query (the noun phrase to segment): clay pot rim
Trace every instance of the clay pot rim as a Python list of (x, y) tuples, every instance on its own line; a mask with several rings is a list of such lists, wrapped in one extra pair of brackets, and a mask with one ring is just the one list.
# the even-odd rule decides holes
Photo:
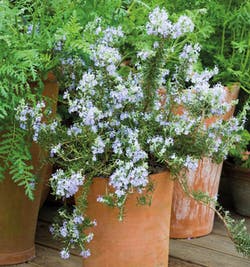
[[(165, 173), (169, 173), (171, 174), (169, 169), (165, 168), (157, 170), (157, 172), (151, 173), (147, 176), (149, 177), (153, 175), (156, 175), (161, 174), (167, 172)], [(106, 177), (102, 176), (95, 176), (91, 178), (92, 180), (95, 179), (100, 179), (102, 180), (107, 179), (108, 181), (109, 177), (109, 176)]]

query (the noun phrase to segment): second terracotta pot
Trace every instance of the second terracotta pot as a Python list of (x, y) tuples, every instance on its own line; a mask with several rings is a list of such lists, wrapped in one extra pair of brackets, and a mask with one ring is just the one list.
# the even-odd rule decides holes
[[(48, 157), (48, 153), (47, 153), (37, 144), (33, 144), (31, 153), (34, 158), (38, 157), (34, 164), (34, 168), (40, 171), (38, 176), (42, 178), (44, 182), (43, 187), (40, 205), (40, 208), (44, 203), (48, 195), (49, 191), (49, 179), (52, 173), (52, 165), (46, 162), (45, 162)], [(48, 75), (47, 79), (43, 82), (44, 84), (43, 96), (48, 99), (47, 100), (48, 104), (51, 108), (51, 112), (50, 116), (53, 118), (56, 114), (58, 98), (59, 88), (58, 82), (57, 82), (56, 78), (52, 72), (49, 72)]]
[(108, 185), (107, 179), (99, 178), (95, 178), (91, 187), (90, 194), (88, 200), (88, 206), (87, 213), (91, 219), (96, 219), (98, 225), (92, 229), (95, 238), (90, 242), (89, 247), (91, 251), (91, 256), (82, 262), (84, 267), (159, 267), (168, 267), (169, 229), (172, 198), (173, 182), (170, 178), (170, 172), (163, 172), (149, 177), (155, 182), (155, 190), (153, 194), (152, 202), (151, 206), (141, 206), (136, 204), (138, 194), (130, 195), (126, 203), (125, 210), (125, 216), (122, 222), (118, 221), (118, 210), (106, 206), (96, 201), (98, 196), (104, 194)]
[[(174, 190), (172, 208), (171, 218), (170, 235), (171, 238), (187, 238), (203, 236), (208, 234), (212, 231), (214, 219), (214, 212), (210, 208), (198, 203), (185, 194), (177, 180), (174, 185)], [(198, 191), (206, 192), (212, 197), (217, 197), (218, 190), (222, 166), (221, 164), (212, 163), (211, 159), (205, 158), (199, 161), (199, 165), (196, 171), (190, 171), (187, 173), (188, 183), (189, 188), (193, 190)]]

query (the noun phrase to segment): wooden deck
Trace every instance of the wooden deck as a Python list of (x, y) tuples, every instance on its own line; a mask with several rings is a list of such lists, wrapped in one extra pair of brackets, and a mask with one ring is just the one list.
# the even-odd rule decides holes
[[(203, 266), (212, 267), (250, 267), (250, 259), (243, 258), (236, 252), (232, 243), (227, 236), (222, 224), (216, 218), (213, 232), (209, 235), (204, 237), (187, 240), (170, 240), (170, 252), (169, 267), (199, 267)], [(78, 267), (82, 266), (82, 260), (77, 250), (73, 252), (69, 260), (62, 260), (59, 255), (60, 248), (60, 244), (56, 241), (52, 239), (50, 234), (48, 231), (52, 216), (56, 210), (56, 206), (47, 206), (45, 205), (40, 212), (36, 238), (36, 258), (27, 263), (17, 265), (13, 265), (17, 267)], [(250, 218), (246, 218), (248, 230), (250, 230)]]

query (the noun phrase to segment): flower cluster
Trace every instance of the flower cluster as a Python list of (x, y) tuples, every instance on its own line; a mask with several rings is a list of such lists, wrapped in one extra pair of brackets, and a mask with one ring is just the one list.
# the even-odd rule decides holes
[(83, 177), (82, 172), (80, 169), (77, 173), (72, 171), (68, 176), (62, 169), (57, 169), (56, 173), (52, 174), (50, 181), (51, 186), (54, 191), (55, 195), (59, 197), (64, 197), (68, 198), (72, 196), (78, 191), (79, 187), (79, 186), (83, 185), (84, 179), (84, 175)]
[(192, 21), (189, 17), (184, 15), (179, 17), (178, 21), (177, 22), (173, 24), (169, 19), (168, 14), (164, 9), (159, 9), (161, 8), (157, 7), (149, 14), (149, 21), (146, 26), (148, 35), (153, 35), (160, 36), (165, 38), (170, 37), (174, 39), (178, 38), (182, 36), (186, 33), (192, 32), (194, 29), (194, 25)]
[(25, 103), (26, 102), (22, 101), (21, 102), (16, 111), (16, 118), (20, 123), (20, 127), (23, 129), (27, 129), (32, 128), (34, 134), (33, 135), (33, 141), (37, 141), (39, 133), (41, 130), (45, 125), (42, 121), (43, 115), (43, 111), (45, 107), (45, 103), (43, 101), (36, 103), (38, 104), (34, 107)]
[(91, 221), (87, 218), (85, 218), (81, 215), (81, 211), (76, 208), (71, 212), (64, 210), (59, 210), (60, 222), (52, 224), (50, 228), (50, 232), (56, 237), (62, 240), (64, 244), (64, 248), (60, 252), (61, 257), (64, 259), (68, 259), (70, 256), (70, 249), (76, 245), (79, 245), (81, 249), (80, 256), (86, 258), (91, 255), (90, 250), (85, 248), (82, 244), (84, 243), (89, 243), (93, 239), (94, 235), (93, 233), (84, 234), (83, 230), (83, 226), (93, 227), (97, 225), (95, 221)]

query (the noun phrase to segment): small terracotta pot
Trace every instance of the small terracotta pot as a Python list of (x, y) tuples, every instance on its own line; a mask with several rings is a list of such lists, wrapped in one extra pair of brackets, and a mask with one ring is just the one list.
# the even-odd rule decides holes
[(136, 198), (138, 194), (130, 195), (126, 203), (125, 210), (125, 216), (122, 222), (118, 221), (118, 210), (106, 206), (96, 201), (98, 196), (104, 194), (108, 185), (107, 179), (99, 178), (95, 178), (91, 187), (89, 196), (87, 213), (90, 218), (97, 220), (97, 226), (92, 229), (95, 238), (90, 242), (89, 247), (91, 251), (91, 256), (83, 261), (83, 267), (154, 267), (158, 266), (164, 267), (168, 267), (169, 233), (169, 229), (171, 208), (172, 196), (173, 182), (170, 178), (170, 173), (166, 171), (161, 173), (152, 175), (149, 178), (155, 182), (155, 190), (153, 193), (153, 197), (151, 206), (140, 206), (136, 205)]
[[(17, 186), (12, 180), (10, 175), (6, 173), (4, 180), (0, 182), (0, 261), (0, 265), (8, 265), (20, 263), (27, 261), (35, 257), (35, 250), (34, 243), (37, 220), (38, 213), (40, 205), (45, 200), (48, 193), (47, 183), (51, 173), (51, 165), (46, 164), (41, 167), (41, 162), (47, 155), (38, 144), (32, 143), (30, 151), (32, 158), (32, 164), (34, 168), (34, 173), (39, 178), (35, 193), (35, 198), (32, 202), (25, 194), (23, 186)], [(56, 99), (58, 94), (58, 87), (53, 75), (49, 74), (48, 78), (45, 82), (44, 95), (52, 99), (53, 103), (52, 107), (53, 111), (54, 114), (56, 110), (56, 104), (54, 104), (54, 99)]]
[(230, 191), (232, 195), (232, 198), (233, 206), (236, 212), (241, 215), (250, 217), (250, 169), (248, 168), (244, 168), (236, 166), (232, 164), (225, 160), (224, 165), (225, 173), (225, 177), (230, 187)]
[[(174, 186), (174, 192), (173, 197), (171, 218), (170, 233), (170, 238), (183, 238), (196, 237), (203, 236), (208, 234), (212, 231), (214, 218), (214, 212), (209, 208), (201, 204), (187, 196), (177, 181), (175, 181)], [(222, 166), (221, 164), (212, 163), (211, 159), (205, 158), (199, 161), (199, 165), (196, 171), (188, 171), (187, 175), (188, 179), (188, 185), (190, 189), (197, 191), (207, 192), (211, 197), (216, 197), (217, 195)]]

